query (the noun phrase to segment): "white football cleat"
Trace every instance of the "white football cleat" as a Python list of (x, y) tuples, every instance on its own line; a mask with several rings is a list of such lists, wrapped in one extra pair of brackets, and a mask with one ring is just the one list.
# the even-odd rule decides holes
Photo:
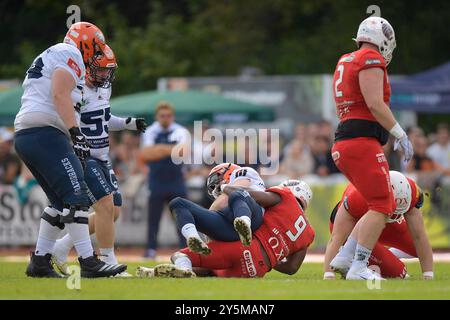
[(372, 270), (367, 267), (365, 267), (361, 269), (354, 268), (350, 268), (346, 276), (346, 280), (386, 280), (379, 275), (379, 274)]
[(233, 222), (234, 228), (238, 234), (243, 245), (248, 246), (251, 244), (252, 238), (252, 232), (251, 227), (246, 219), (244, 219), (240, 217), (236, 218), (235, 218)]
[(187, 240), (188, 248), (193, 252), (205, 255), (209, 255), (211, 253), (211, 249), (208, 246), (204, 241), (197, 237), (189, 237)]
[(339, 254), (331, 261), (330, 265), (331, 269), (336, 273), (339, 273), (345, 279), (350, 268), (352, 263), (352, 258), (344, 257), (339, 255)]
[(154, 277), (155, 275), (154, 268), (149, 268), (141, 266), (138, 266), (136, 270), (136, 276), (139, 277), (143, 277), (141, 278), (148, 277)]
[(128, 278), (133, 277), (133, 275), (125, 271), (120, 273), (119, 273), (114, 276), (116, 278)]
[(71, 274), (69, 271), (69, 263), (68, 265), (67, 261), (61, 262), (60, 263), (56, 257), (52, 255), (51, 257), (51, 261), (52, 263), (63, 275), (70, 276)]
[(173, 264), (162, 264), (155, 266), (154, 271), (155, 278), (156, 277), (177, 278), (191, 278), (196, 277), (196, 275), (191, 269), (178, 267)]

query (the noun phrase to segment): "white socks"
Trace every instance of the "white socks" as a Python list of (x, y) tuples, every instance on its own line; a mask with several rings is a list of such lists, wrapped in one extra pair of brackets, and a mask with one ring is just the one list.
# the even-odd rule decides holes
[(189, 224), (185, 224), (181, 229), (181, 232), (185, 239), (192, 237), (200, 238), (200, 236), (197, 230), (195, 225), (191, 223), (187, 223)]
[(183, 254), (176, 258), (176, 259), (174, 262), (175, 266), (180, 267), (178, 268), (183, 268), (187, 269), (192, 270), (192, 263), (188, 256)]
[[(66, 226), (68, 233), (73, 241), (73, 243), (78, 254), (80, 256), (84, 259), (93, 255), (93, 249), (89, 233), (89, 228), (88, 224), (71, 223), (67, 223)], [(88, 212), (86, 211), (78, 210), (74, 212), (76, 217), (88, 218)], [(66, 208), (63, 211), (63, 215), (68, 215), (70, 210)]]
[(115, 257), (114, 248), (101, 248), (99, 249), (100, 253), (101, 257), (100, 257), (102, 261), (106, 262), (108, 264), (118, 264), (117, 258)]
[(370, 258), (372, 250), (368, 249), (363, 246), (359, 244), (357, 244), (353, 262), (352, 264), (352, 268), (363, 268), (367, 267), (369, 258)]
[(56, 258), (59, 263), (63, 263), (67, 261), (67, 258), (73, 246), (73, 242), (69, 234), (67, 234), (62, 238), (57, 240), (54, 249), (53, 254)]
[[(52, 253), (56, 241), (61, 231), (61, 229), (55, 226), (53, 226), (45, 220), (41, 218), (40, 223), (39, 234), (36, 246), (35, 255), (42, 256), (48, 253)], [(52, 217), (56, 217), (61, 213), (55, 209), (50, 207), (46, 207), (43, 211)]]
[(349, 237), (344, 245), (345, 246), (342, 246), (340, 251), (339, 254), (341, 257), (345, 257), (351, 259), (354, 257), (356, 248), (357, 246), (357, 242), (354, 238), (350, 237)]
[(237, 217), (242, 220), (246, 223), (246, 226), (247, 224), (250, 228), (251, 226), (251, 219), (247, 216), (244, 215), (244, 216)]

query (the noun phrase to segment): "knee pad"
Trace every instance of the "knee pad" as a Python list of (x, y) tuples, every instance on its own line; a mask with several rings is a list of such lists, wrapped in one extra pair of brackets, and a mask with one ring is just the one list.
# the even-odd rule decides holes
[(61, 212), (52, 207), (46, 207), (43, 212), (40, 218), (46, 221), (51, 225), (60, 229), (63, 230), (65, 227), (64, 223), (61, 222), (60, 219)]
[(60, 222), (64, 224), (69, 223), (88, 224), (88, 213), (89, 207), (76, 206), (70, 205), (66, 205), (60, 217)]

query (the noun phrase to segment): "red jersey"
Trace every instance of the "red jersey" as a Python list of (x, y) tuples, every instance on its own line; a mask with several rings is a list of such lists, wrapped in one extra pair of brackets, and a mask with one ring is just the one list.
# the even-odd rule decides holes
[[(357, 219), (360, 219), (368, 210), (368, 205), (366, 201), (359, 191), (355, 187), (354, 185), (350, 183), (345, 190), (342, 198), (341, 203), (349, 213), (352, 216)], [(423, 195), (421, 190), (412, 179), (408, 178), (407, 179), (411, 187), (412, 196), (411, 203), (408, 209), (409, 212), (413, 207), (420, 206), (422, 201)]]
[(334, 87), (334, 94), (337, 111), (337, 114), (341, 122), (350, 119), (363, 119), (372, 121), (376, 121), (366, 104), (359, 85), (359, 71), (370, 68), (381, 68), (384, 72), (384, 102), (389, 103), (391, 92), (385, 61), (381, 54), (376, 50), (364, 48), (344, 55), (339, 60), (334, 75), (333, 83)]
[(262, 226), (256, 231), (254, 235), (261, 243), (269, 257), (272, 267), (289, 255), (308, 247), (313, 242), (315, 234), (314, 230), (308, 221), (302, 209), (297, 200), (290, 190), (286, 187), (275, 186), (266, 190), (280, 195), (281, 199), (280, 203), (274, 206), (267, 208), (265, 212)]

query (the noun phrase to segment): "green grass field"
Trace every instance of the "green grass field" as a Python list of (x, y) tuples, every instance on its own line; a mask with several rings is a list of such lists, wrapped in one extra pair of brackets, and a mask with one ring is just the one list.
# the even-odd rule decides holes
[[(125, 279), (81, 279), (81, 290), (67, 290), (65, 279), (34, 279), (28, 278), (23, 274), (27, 263), (7, 262), (0, 260), (0, 299), (221, 299), (225, 300), (236, 299), (409, 299), (450, 299), (450, 263), (436, 263), (435, 268), (436, 279), (432, 281), (420, 281), (420, 268), (417, 263), (409, 264), (408, 269), (412, 279), (405, 280), (390, 280), (381, 282), (381, 289), (368, 290), (366, 282), (352, 282), (340, 280), (330, 281), (322, 281), (322, 265), (317, 263), (310, 263), (303, 265), (300, 271), (294, 276), (283, 275), (274, 271), (262, 279), (228, 279), (206, 278), (184, 279), (131, 278)], [(129, 272), (134, 274), (136, 267), (143, 264), (130, 263), (128, 268)]]

